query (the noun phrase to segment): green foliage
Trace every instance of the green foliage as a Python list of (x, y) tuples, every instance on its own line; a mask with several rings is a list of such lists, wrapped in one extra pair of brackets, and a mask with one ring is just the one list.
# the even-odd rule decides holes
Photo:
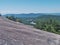
[(15, 21), (15, 17), (13, 16), (7, 16), (5, 17), (11, 20)]
[(14, 16), (6, 16), (6, 18), (7, 18), (14, 21), (18, 22), (22, 22), (23, 21), (19, 18), (15, 18)]
[(22, 23), (22, 20), (20, 18), (16, 18), (15, 21), (18, 22)]
[(14, 21), (19, 22), (26, 24), (30, 24), (31, 21), (35, 22), (37, 24), (32, 26), (34, 26), (34, 27), (45, 31), (52, 32), (58, 34), (60, 34), (60, 16), (56, 16), (50, 15), (46, 16), (45, 14), (45, 16), (41, 16), (36, 18), (16, 18), (13, 16), (6, 16), (7, 18)]
[(35, 27), (42, 30), (55, 33), (60, 34), (60, 24), (59, 20), (53, 19), (54, 18), (50, 18), (46, 19), (42, 19), (36, 20), (36, 24)]

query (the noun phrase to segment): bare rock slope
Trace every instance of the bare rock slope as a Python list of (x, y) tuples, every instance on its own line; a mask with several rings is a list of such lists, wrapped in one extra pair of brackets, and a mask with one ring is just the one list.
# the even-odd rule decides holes
[(0, 45), (60, 45), (60, 35), (55, 34), (43, 31), (36, 29), (30, 26), (19, 23), (17, 23), (2, 17), (0, 17)]

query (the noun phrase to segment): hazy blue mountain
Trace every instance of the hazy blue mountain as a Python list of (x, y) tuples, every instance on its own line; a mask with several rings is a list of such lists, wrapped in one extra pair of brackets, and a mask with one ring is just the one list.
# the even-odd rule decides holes
[(30, 18), (34, 17), (32, 18), (38, 17), (44, 15), (60, 15), (60, 13), (31, 13), (27, 14), (7, 14), (3, 16), (12, 16), (20, 18), (22, 17), (23, 19), (23, 17), (27, 18), (31, 17)]
[(22, 18), (21, 17), (29, 18), (30, 16), (30, 18), (34, 17), (32, 18), (37, 17), (42, 15), (46, 15), (44, 14), (38, 13), (34, 14), (36, 13), (31, 13), (27, 14), (7, 14), (3, 16), (12, 16), (20, 18), (18, 17)]

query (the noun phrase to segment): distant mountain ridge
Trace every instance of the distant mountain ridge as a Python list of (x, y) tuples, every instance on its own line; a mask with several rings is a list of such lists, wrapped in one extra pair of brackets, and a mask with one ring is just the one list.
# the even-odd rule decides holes
[(58, 15), (59, 17), (60, 13), (30, 13), (28, 14), (6, 14), (2, 16), (12, 16), (20, 18), (23, 17), (27, 18), (31, 17), (35, 18), (43, 15)]
[(29, 13), (31, 14), (7, 14), (3, 16), (10, 16), (21, 17), (27, 17), (25, 18), (30, 17), (37, 17), (41, 15), (45, 15), (43, 14), (41, 14), (37, 13), (39, 14)]

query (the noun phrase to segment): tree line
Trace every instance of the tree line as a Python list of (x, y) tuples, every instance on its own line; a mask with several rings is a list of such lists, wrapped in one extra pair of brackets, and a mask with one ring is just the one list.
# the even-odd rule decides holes
[[(58, 15), (59, 19), (58, 19), (53, 16), (52, 18), (48, 17), (47, 19), (46, 15), (44, 18), (44, 16), (40, 18), (40, 16), (38, 19), (34, 19), (34, 20), (36, 24), (34, 25), (33, 26), (38, 29), (50, 32), (58, 34), (60, 34), (60, 17)], [(24, 23), (21, 21), (24, 21), (20, 19), (22, 18), (18, 18), (13, 16), (6, 16), (6, 18), (7, 18), (14, 21)]]
[(42, 19), (36, 20), (36, 25), (34, 27), (45, 31), (52, 32), (58, 34), (60, 34), (60, 21), (56, 19), (52, 18), (47, 18), (49, 19)]
[(19, 18), (12, 16), (7, 16), (5, 17), (16, 22), (18, 22), (22, 23), (22, 20)]

